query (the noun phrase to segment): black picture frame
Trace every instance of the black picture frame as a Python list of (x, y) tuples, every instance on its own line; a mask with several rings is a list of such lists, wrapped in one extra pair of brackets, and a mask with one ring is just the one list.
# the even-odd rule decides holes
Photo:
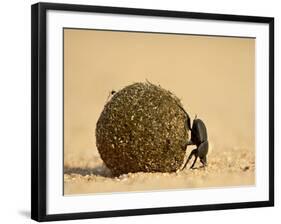
[[(268, 17), (264, 17), (218, 14), (177, 11), (171, 11), (131, 8), (108, 7), (83, 5), (43, 3), (32, 4), (31, 19), (31, 39), (32, 43), (31, 48), (31, 94), (32, 98), (31, 111), (32, 142), (31, 169), (31, 218), (38, 221), (47, 221), (94, 218), (153, 214), (187, 212), (213, 210), (248, 208), (274, 206), (274, 18)], [(57, 10), (83, 12), (96, 12), (116, 14), (134, 15), (163, 17), (186, 18), (213, 20), (261, 23), (269, 25), (269, 109), (269, 184), (269, 200), (264, 201), (203, 205), (151, 208), (94, 212), (59, 214), (54, 214), (50, 215), (46, 213), (46, 149), (46, 120), (47, 116), (46, 111), (46, 59), (46, 12), (49, 10)]]

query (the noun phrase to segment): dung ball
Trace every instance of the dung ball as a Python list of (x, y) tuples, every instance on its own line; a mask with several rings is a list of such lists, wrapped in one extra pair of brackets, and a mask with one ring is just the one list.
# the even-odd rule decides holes
[(185, 154), (185, 146), (188, 140), (188, 131), (185, 124), (187, 117), (182, 108), (180, 101), (175, 95), (159, 86), (149, 83), (136, 83), (127, 86), (114, 94), (111, 99), (107, 102), (97, 122), (95, 134), (96, 136), (96, 145), (100, 155), (105, 164), (115, 176), (131, 172), (173, 172), (179, 169), (183, 162)]

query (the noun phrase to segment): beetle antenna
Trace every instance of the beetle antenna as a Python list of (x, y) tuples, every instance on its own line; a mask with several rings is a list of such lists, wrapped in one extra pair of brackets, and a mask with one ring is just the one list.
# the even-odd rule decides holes
[(195, 116), (195, 119), (197, 119), (197, 113)]

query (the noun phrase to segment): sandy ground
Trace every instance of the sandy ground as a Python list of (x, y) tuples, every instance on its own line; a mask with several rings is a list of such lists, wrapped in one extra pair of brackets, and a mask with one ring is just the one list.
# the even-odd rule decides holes
[[(151, 190), (170, 189), (180, 189), (204, 187), (223, 187), (230, 186), (253, 185), (255, 182), (255, 161), (254, 152), (247, 149), (234, 147), (225, 150), (219, 149), (213, 149), (209, 156), (209, 163), (207, 167), (203, 168), (200, 167), (200, 162), (197, 162), (194, 169), (189, 169), (190, 163), (184, 170), (173, 173), (134, 173), (124, 174), (118, 177), (112, 177), (109, 170), (104, 166), (98, 154), (83, 159), (83, 163), (75, 162), (75, 160), (66, 164), (64, 178), (65, 190), (64, 194), (85, 194), (89, 193), (135, 191)], [(190, 152), (190, 146), (186, 152)]]
[[(255, 184), (255, 40), (247, 38), (234, 38), (199, 36), (150, 34), (83, 30), (65, 30), (64, 65), (64, 188), (64, 194), (80, 194), (106, 192), (143, 191), (147, 190), (195, 188), (200, 187), (219, 187), (249, 185)], [(197, 113), (199, 118), (203, 120), (207, 127), (209, 140), (212, 149), (208, 157), (208, 167), (203, 169), (186, 169), (177, 173), (141, 173), (129, 174), (118, 177), (112, 177), (101, 160), (95, 145), (95, 129), (97, 121), (111, 90), (118, 90), (135, 82), (145, 82), (146, 79), (155, 84), (159, 84), (164, 88), (171, 91), (180, 98), (185, 109), (193, 119)], [(187, 150), (187, 155), (193, 149), (191, 145)], [(201, 166), (199, 162), (195, 166)]]

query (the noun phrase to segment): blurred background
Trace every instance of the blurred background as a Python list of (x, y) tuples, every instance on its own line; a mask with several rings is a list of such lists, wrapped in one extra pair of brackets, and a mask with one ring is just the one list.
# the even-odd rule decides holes
[(181, 99), (186, 110), (192, 119), (197, 114), (207, 125), (210, 141), (216, 148), (245, 147), (250, 150), (254, 150), (255, 110), (255, 39), (205, 36), (160, 34), (70, 29), (64, 29), (64, 145), (65, 165), (90, 156), (96, 151), (94, 133), (97, 120), (112, 90), (118, 91), (127, 85), (137, 82), (145, 82), (146, 79), (155, 84), (159, 84), (164, 88), (171, 91)]

